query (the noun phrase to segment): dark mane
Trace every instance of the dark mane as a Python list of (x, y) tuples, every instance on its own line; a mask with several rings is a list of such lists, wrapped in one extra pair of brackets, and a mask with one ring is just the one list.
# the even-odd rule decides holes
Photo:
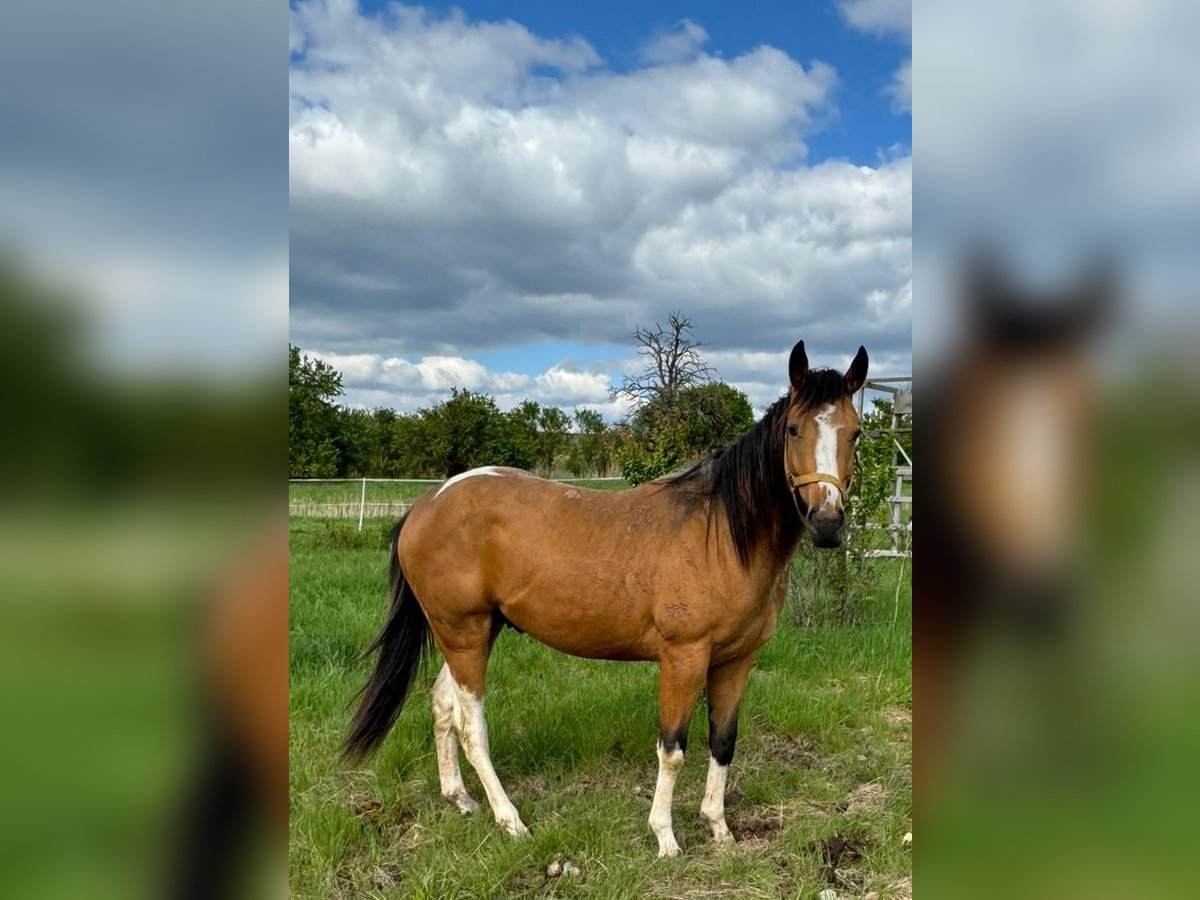
[[(765, 539), (777, 547), (800, 526), (800, 518), (786, 480), (783, 455), (787, 411), (793, 398), (789, 392), (768, 408), (762, 419), (737, 440), (716, 450), (686, 470), (663, 480), (686, 503), (708, 502), (709, 527), (719, 507), (724, 510), (737, 554), (742, 564), (748, 566), (754, 549)], [(795, 397), (803, 409), (838, 401), (847, 394), (844, 374), (832, 369), (814, 369), (807, 373)]]

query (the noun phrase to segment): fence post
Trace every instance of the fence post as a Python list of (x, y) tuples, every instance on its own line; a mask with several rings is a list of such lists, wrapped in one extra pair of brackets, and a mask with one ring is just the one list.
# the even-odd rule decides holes
[(365, 475), (362, 480), (362, 488), (360, 502), (360, 514), (358, 527), (358, 531), (361, 532), (363, 528), (364, 515), (365, 511), (365, 497), (367, 481)]

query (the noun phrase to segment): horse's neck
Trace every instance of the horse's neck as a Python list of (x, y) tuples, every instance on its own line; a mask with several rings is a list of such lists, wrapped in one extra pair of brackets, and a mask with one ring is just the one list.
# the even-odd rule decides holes
[(791, 532), (764, 539), (756, 550), (754, 558), (754, 566), (768, 576), (767, 583), (773, 583), (780, 577), (786, 574), (797, 551), (804, 533), (802, 526), (798, 525)]
[(780, 538), (784, 545), (779, 551), (778, 560), (778, 569), (783, 570), (788, 569), (798, 550), (804, 534), (803, 526), (797, 526), (793, 533)]

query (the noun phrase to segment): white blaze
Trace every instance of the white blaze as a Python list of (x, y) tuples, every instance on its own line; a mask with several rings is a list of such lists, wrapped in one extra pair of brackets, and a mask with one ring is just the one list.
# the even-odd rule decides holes
[[(834, 475), (841, 479), (841, 474), (838, 467), (837, 450), (838, 446), (837, 433), (840, 427), (832, 422), (832, 417), (836, 411), (835, 404), (829, 404), (817, 415), (816, 420), (818, 427), (815, 454), (815, 467), (817, 472)], [(840, 493), (834, 485), (818, 481), (817, 486), (824, 490), (824, 498), (821, 504), (822, 508), (836, 508)]]
[(476, 476), (494, 476), (499, 477), (503, 475), (495, 466), (486, 466), (467, 471), (454, 476), (450, 478), (443, 484), (439, 488), (435, 494), (435, 498), (448, 488), (457, 483), (468, 478)]

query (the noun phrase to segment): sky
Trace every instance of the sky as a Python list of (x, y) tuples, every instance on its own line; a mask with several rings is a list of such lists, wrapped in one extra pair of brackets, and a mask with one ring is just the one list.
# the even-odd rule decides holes
[(290, 341), (342, 371), (347, 405), (408, 411), (445, 399), (453, 386), (488, 392), (506, 409), (527, 397), (566, 408), (589, 407), (616, 421), (627, 408), (608, 391), (638, 365), (629, 335), (678, 311), (691, 319), (708, 362), (761, 410), (785, 388), (787, 354), (803, 338), (812, 364), (845, 367), (861, 343), (869, 348), (874, 376), (909, 374), (912, 366), (911, 5), (885, 0), (797, 4), (659, 3), (586, 5), (476, 2), (418, 7), (337, 1), (292, 3), (289, 32)]

